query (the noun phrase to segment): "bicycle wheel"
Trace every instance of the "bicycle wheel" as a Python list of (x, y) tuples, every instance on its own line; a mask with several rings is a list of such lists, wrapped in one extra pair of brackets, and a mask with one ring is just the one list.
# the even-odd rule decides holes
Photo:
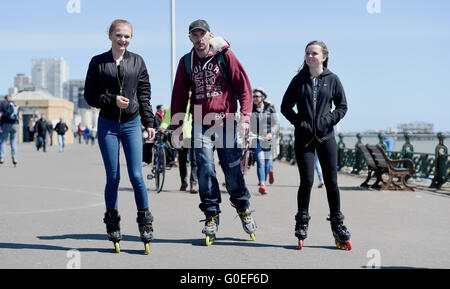
[(143, 161), (143, 176), (145, 180), (147, 189), (150, 191), (151, 189), (151, 185), (154, 178), (155, 155), (155, 148), (153, 147), (150, 152), (151, 156), (152, 155), (151, 159), (150, 159), (146, 161), (150, 161), (150, 163), (145, 163), (147, 162)]
[(240, 165), (242, 174), (245, 176), (247, 172), (248, 168), (249, 161), (249, 157), (250, 151), (247, 149), (246, 149), (241, 157), (241, 160)]
[(164, 148), (161, 145), (158, 150), (156, 166), (155, 167), (155, 177), (156, 189), (157, 193), (160, 193), (163, 187), (165, 178), (166, 157)]

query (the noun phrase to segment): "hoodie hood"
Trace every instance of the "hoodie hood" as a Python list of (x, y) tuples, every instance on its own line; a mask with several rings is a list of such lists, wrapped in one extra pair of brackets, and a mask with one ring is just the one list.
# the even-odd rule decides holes
[(230, 46), (230, 45), (224, 38), (220, 37), (215, 37), (210, 40), (210, 49), (208, 55), (208, 56), (212, 56), (216, 55), (222, 51), (229, 48)]
[[(204, 67), (212, 60), (214, 56), (215, 56), (223, 51), (227, 50), (230, 46), (230, 45), (224, 38), (220, 37), (215, 37), (210, 40), (210, 48), (209, 52), (207, 56), (209, 58), (203, 66)], [(193, 62), (195, 49), (193, 47), (190, 53), (191, 57), (191, 66)]]
[[(324, 67), (323, 70), (323, 72), (317, 77), (322, 78), (326, 76), (333, 74), (328, 68)], [(311, 77), (311, 72), (310, 74), (309, 69), (303, 69), (300, 71), (300, 75), (303, 75), (307, 77)]]

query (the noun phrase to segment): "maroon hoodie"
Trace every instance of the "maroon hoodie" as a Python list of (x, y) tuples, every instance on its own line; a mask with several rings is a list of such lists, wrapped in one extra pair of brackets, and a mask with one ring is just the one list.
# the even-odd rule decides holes
[[(232, 51), (228, 49), (230, 46), (228, 42), (218, 36), (210, 40), (210, 50), (208, 55), (202, 62), (197, 55), (194, 49), (191, 50), (192, 76), (192, 83), (193, 85), (190, 110), (193, 116), (193, 121), (203, 121), (203, 117), (209, 113), (214, 113), (217, 119), (222, 119), (230, 114), (236, 113), (238, 109), (238, 100), (240, 105), (240, 121), (249, 123), (252, 110), (252, 90), (247, 76), (242, 66)], [(185, 69), (184, 57), (180, 59), (175, 79), (171, 103), (171, 113), (172, 117), (178, 113), (185, 113), (188, 101), (189, 80)], [(225, 49), (224, 58), (228, 67), (228, 71), (230, 86), (221, 75), (215, 56)], [(182, 124), (181, 122), (171, 124), (174, 130)], [(215, 120), (211, 123), (209, 118), (204, 125), (215, 124)], [(196, 113), (201, 105), (201, 114)]]

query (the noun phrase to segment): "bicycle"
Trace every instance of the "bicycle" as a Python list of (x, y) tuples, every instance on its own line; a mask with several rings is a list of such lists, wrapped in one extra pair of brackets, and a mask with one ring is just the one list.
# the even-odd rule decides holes
[[(168, 139), (171, 131), (169, 130), (164, 131), (162, 130), (157, 130), (155, 137), (154, 144), (152, 150), (152, 162), (148, 164), (144, 164), (144, 168), (150, 167), (147, 176), (147, 180), (155, 179), (156, 192), (160, 193), (163, 187), (165, 178), (166, 162), (166, 149), (164, 145), (165, 138)], [(149, 186), (149, 190), (151, 190), (150, 185)]]
[(252, 149), (250, 148), (251, 144), (254, 140), (263, 140), (263, 138), (253, 133), (248, 133), (248, 135), (246, 135), (244, 139), (245, 145), (243, 150), (242, 153), (240, 161), (240, 166), (242, 174), (245, 176), (251, 164), (253, 164), (255, 159), (254, 153)]

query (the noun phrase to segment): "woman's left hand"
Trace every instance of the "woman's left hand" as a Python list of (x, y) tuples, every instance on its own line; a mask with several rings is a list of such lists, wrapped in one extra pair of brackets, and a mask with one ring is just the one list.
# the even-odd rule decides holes
[(155, 130), (152, 128), (146, 128), (146, 130), (148, 134), (148, 136), (146, 140), (149, 141), (153, 140), (155, 137)]

